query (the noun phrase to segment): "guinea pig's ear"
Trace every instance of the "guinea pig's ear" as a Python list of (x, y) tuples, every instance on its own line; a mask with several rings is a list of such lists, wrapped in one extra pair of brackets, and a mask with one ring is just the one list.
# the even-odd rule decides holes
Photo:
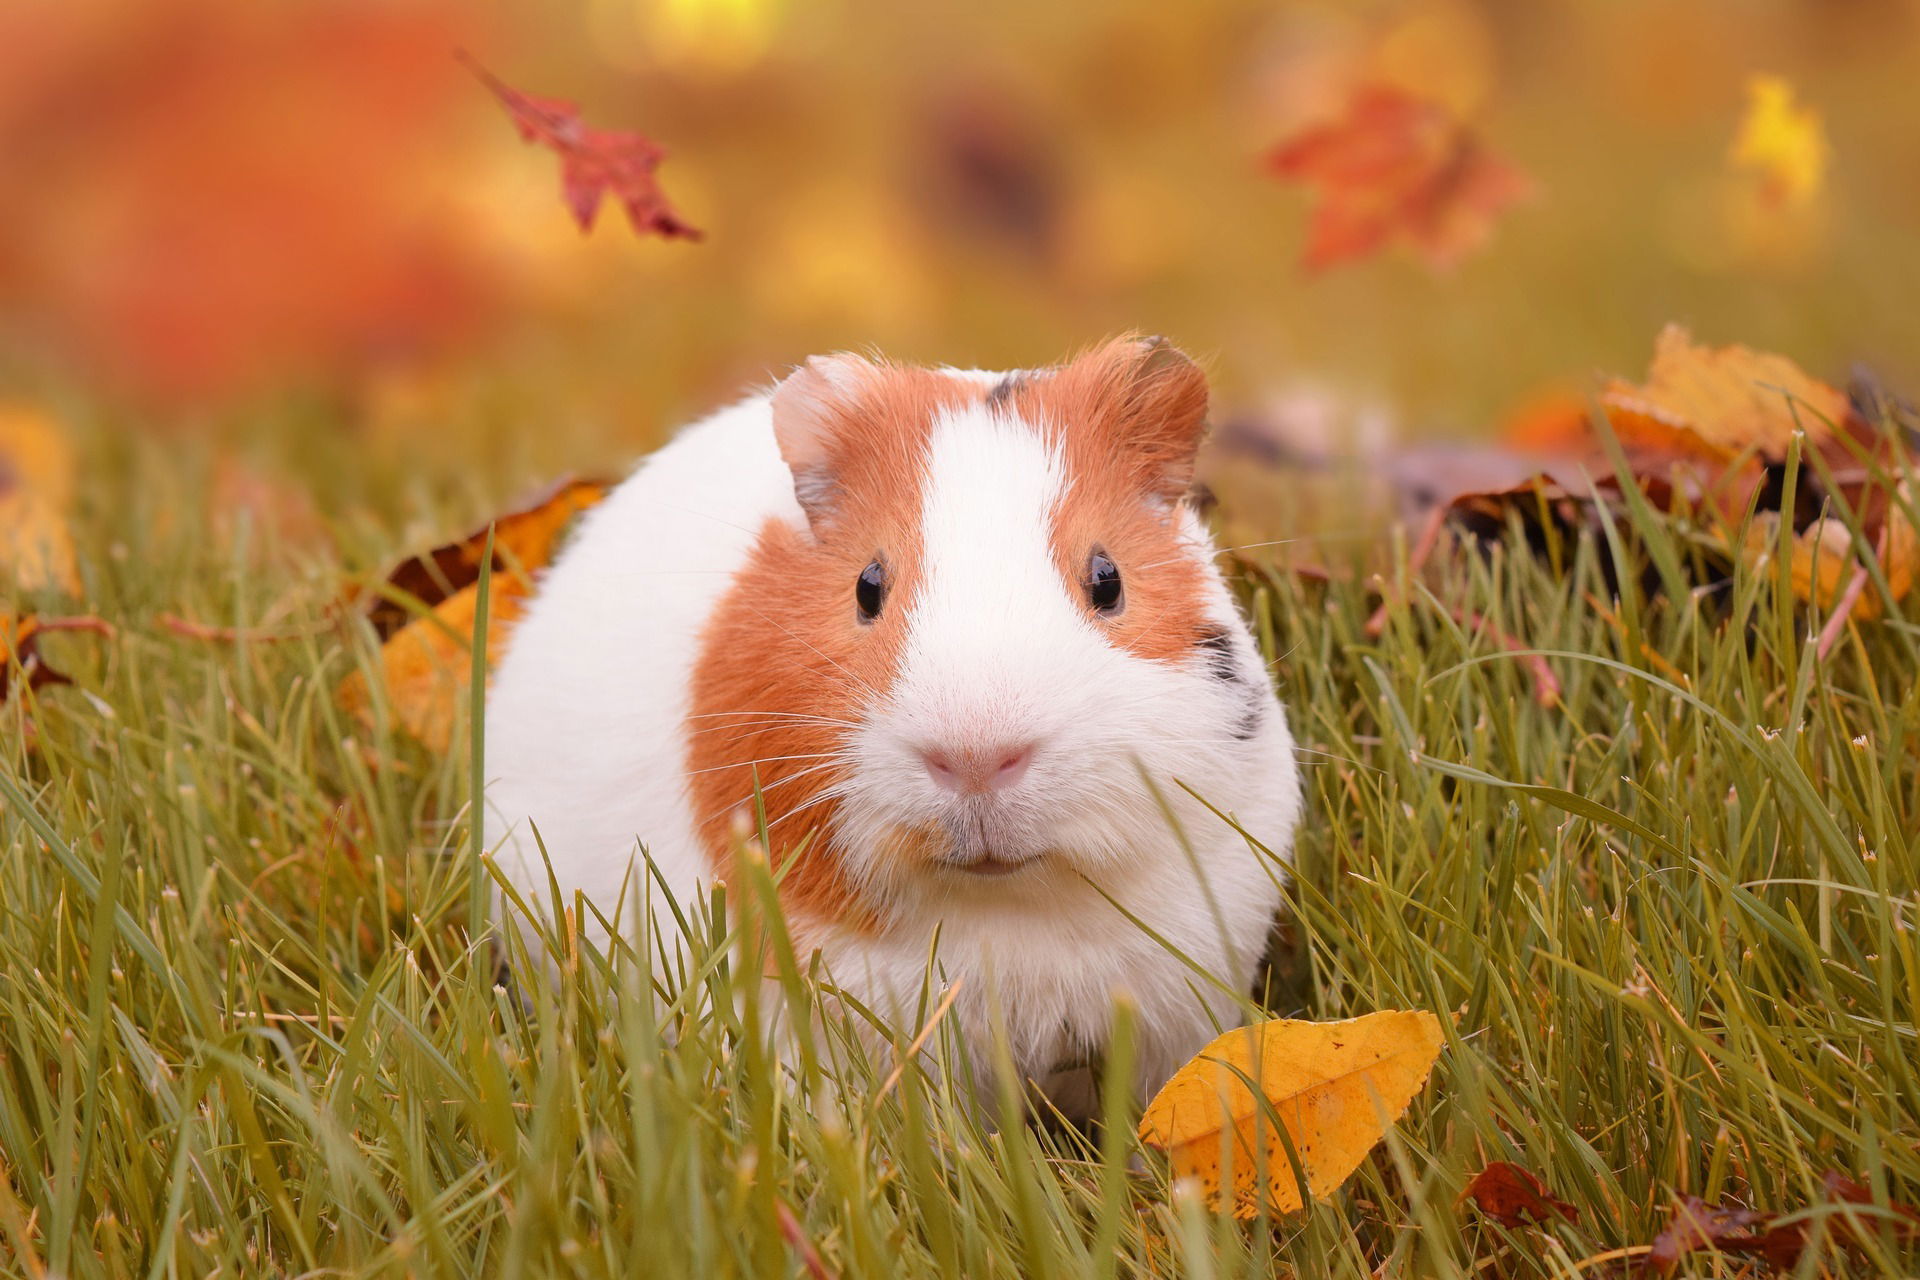
[(840, 493), (835, 467), (837, 449), (845, 420), (878, 370), (859, 355), (840, 354), (813, 357), (777, 385), (770, 399), (773, 430), (780, 453), (792, 473), (796, 497), (812, 524), (831, 516)]
[(1119, 393), (1109, 428), (1117, 433), (1120, 447), (1134, 458), (1141, 485), (1153, 496), (1176, 502), (1186, 495), (1192, 483), (1198, 449), (1206, 432), (1209, 392), (1205, 374), (1191, 358), (1162, 337), (1121, 339), (1103, 352), (1112, 363), (1107, 376)]

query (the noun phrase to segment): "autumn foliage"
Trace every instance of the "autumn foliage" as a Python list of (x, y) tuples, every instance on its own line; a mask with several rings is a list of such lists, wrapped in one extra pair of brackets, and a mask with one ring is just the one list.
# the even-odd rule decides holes
[(1474, 131), (1442, 106), (1389, 86), (1367, 85), (1358, 89), (1338, 120), (1310, 127), (1277, 145), (1267, 156), (1267, 167), (1279, 180), (1311, 186), (1317, 195), (1302, 256), (1303, 267), (1315, 271), (1371, 255), (1390, 243), (1404, 243), (1433, 269), (1449, 268), (1485, 243), (1503, 212), (1532, 193), (1533, 183), (1519, 170), (1490, 152)]
[(462, 57), (506, 109), (523, 139), (551, 150), (560, 158), (563, 198), (584, 233), (592, 227), (603, 198), (610, 195), (623, 206), (634, 232), (698, 240), (704, 234), (679, 218), (660, 189), (655, 172), (666, 153), (657, 143), (637, 132), (596, 128), (585, 124), (576, 105), (565, 99), (535, 96), (512, 88), (472, 59)]

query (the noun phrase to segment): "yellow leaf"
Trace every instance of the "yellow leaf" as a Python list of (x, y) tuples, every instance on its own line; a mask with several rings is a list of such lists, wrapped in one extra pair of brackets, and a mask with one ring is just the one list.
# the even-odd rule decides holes
[[(1215, 1206), (1222, 1204), (1227, 1164), (1231, 1162), (1231, 1197), (1237, 1215), (1251, 1218), (1258, 1210), (1262, 1193), (1271, 1212), (1286, 1213), (1303, 1208), (1289, 1146), (1298, 1157), (1309, 1195), (1322, 1200), (1349, 1176), (1422, 1088), (1444, 1042), (1439, 1021), (1427, 1012), (1386, 1011), (1328, 1024), (1282, 1018), (1229, 1032), (1215, 1040), (1169, 1080), (1147, 1108), (1138, 1131), (1142, 1142), (1167, 1150), (1174, 1179), (1194, 1178)], [(1286, 1135), (1283, 1143), (1272, 1125), (1276, 1115)]]
[(433, 608), (478, 580), (490, 529), (493, 535), (496, 593), (508, 577), (522, 589), (531, 584), (526, 576), (547, 567), (575, 516), (602, 501), (611, 486), (598, 480), (567, 478), (527, 504), (503, 514), (459, 539), (402, 562), (387, 576), (387, 586), (399, 599), (384, 594), (368, 600), (368, 618), (383, 638), (392, 636), (416, 616), (401, 600), (409, 597)]
[[(458, 709), (466, 704), (471, 682), (471, 652), (481, 570), (489, 533), (484, 527), (463, 539), (402, 562), (386, 580), (393, 593), (431, 606), (423, 616), (382, 595), (369, 601), (368, 618), (383, 641), (379, 670), (387, 701), (402, 728), (437, 754), (451, 750)], [(492, 520), (494, 554), (487, 645), (488, 664), (496, 660), (534, 585), (532, 576), (550, 564), (574, 518), (606, 497), (608, 486), (597, 481), (566, 479), (533, 502)], [(374, 701), (364, 674), (356, 671), (343, 680), (335, 693), (341, 707), (371, 726)]]
[(1636, 418), (1669, 428), (1682, 428), (1730, 456), (1754, 448), (1776, 460), (1785, 456), (1793, 431), (1804, 428), (1813, 443), (1830, 435), (1828, 424), (1844, 422), (1850, 409), (1845, 394), (1813, 378), (1784, 356), (1754, 351), (1739, 344), (1716, 348), (1695, 344), (1684, 327), (1669, 324), (1659, 335), (1646, 383), (1638, 387), (1617, 378), (1606, 387), (1600, 400), (1620, 431), (1637, 426)]
[(1812, 200), (1822, 189), (1829, 147), (1818, 112), (1795, 105), (1792, 85), (1778, 76), (1755, 75), (1748, 81), (1748, 104), (1729, 152), (1729, 162), (1736, 168), (1758, 175), (1763, 197), (1778, 204), (1803, 204)]
[(65, 434), (51, 418), (32, 409), (0, 407), (0, 574), (10, 574), (23, 590), (33, 591), (53, 587), (75, 597), (82, 591), (67, 518), (74, 490), (74, 464)]
[[(1838, 518), (1817, 519), (1790, 539), (1789, 579), (1793, 595), (1825, 612), (1836, 607), (1858, 565), (1853, 536)], [(1903, 599), (1912, 586), (1916, 569), (1920, 564), (1920, 534), (1906, 516), (1903, 504), (1910, 487), (1904, 479), (1899, 485), (1867, 558), (1878, 560), (1894, 600)], [(1748, 527), (1743, 549), (1747, 563), (1760, 566), (1777, 551), (1780, 515), (1771, 512), (1757, 513)], [(1876, 619), (1882, 612), (1880, 593), (1870, 590), (1861, 593), (1851, 606), (1850, 616), (1862, 620)]]
[[(387, 701), (402, 728), (430, 749), (442, 755), (451, 749), (457, 709), (465, 704), (471, 677), (471, 645), (477, 607), (477, 585), (468, 585), (441, 602), (427, 615), (415, 618), (390, 637), (382, 647), (380, 668)], [(496, 575), (492, 582), (487, 643), (489, 664), (496, 658), (513, 623), (517, 620), (525, 591), (511, 575)], [(342, 708), (371, 725), (373, 701), (363, 672), (355, 671), (343, 680), (336, 694)]]

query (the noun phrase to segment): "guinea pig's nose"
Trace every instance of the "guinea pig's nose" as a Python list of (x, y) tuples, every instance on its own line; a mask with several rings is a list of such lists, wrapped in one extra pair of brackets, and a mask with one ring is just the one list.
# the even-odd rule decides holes
[(921, 748), (919, 754), (928, 773), (935, 783), (944, 789), (961, 794), (983, 795), (1009, 788), (1022, 778), (1030, 766), (1034, 751), (1033, 742), (949, 749), (934, 747)]

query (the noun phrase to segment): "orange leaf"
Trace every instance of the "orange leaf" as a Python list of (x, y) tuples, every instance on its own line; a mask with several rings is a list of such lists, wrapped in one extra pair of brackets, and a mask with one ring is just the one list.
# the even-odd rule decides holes
[[(456, 714), (470, 688), (472, 636), (477, 612), (478, 585), (468, 585), (435, 606), (432, 612), (405, 625), (382, 646), (380, 668), (386, 699), (401, 727), (436, 754), (451, 750)], [(494, 580), (490, 601), (487, 649), (489, 663), (497, 657), (513, 623), (518, 617), (527, 590), (509, 576)], [(341, 706), (367, 724), (373, 722), (373, 703), (364, 673), (355, 670), (342, 681), (337, 694)]]
[(1374, 84), (1357, 90), (1341, 120), (1305, 129), (1269, 152), (1267, 168), (1282, 180), (1310, 185), (1319, 192), (1302, 261), (1309, 271), (1372, 255), (1394, 239), (1404, 241), (1434, 269), (1447, 269), (1483, 244), (1504, 209), (1533, 193), (1533, 183), (1523, 172), (1491, 154), (1472, 131), (1444, 107), (1393, 88)]
[(1579, 1216), (1575, 1207), (1550, 1195), (1541, 1179), (1522, 1166), (1508, 1162), (1493, 1162), (1468, 1182), (1461, 1199), (1470, 1199), (1481, 1213), (1510, 1228), (1516, 1228), (1529, 1221), (1544, 1223), (1558, 1216), (1573, 1222)]
[[(1169, 1080), (1147, 1107), (1138, 1131), (1142, 1142), (1167, 1150), (1175, 1179), (1193, 1178), (1216, 1207), (1230, 1194), (1237, 1216), (1254, 1217), (1262, 1202), (1281, 1214), (1302, 1208), (1300, 1179), (1311, 1197), (1323, 1199), (1350, 1175), (1422, 1088), (1444, 1042), (1438, 1020), (1426, 1012), (1388, 1011), (1330, 1023), (1278, 1019), (1231, 1031), (1213, 1041)], [(1299, 1157), (1298, 1177), (1287, 1148)], [(1286, 1140), (1273, 1128), (1276, 1116)]]
[(504, 106), (524, 140), (547, 147), (561, 157), (563, 197), (583, 232), (591, 229), (604, 196), (610, 193), (622, 203), (634, 231), (699, 240), (704, 234), (679, 218), (659, 187), (655, 172), (667, 153), (656, 143), (638, 132), (592, 128), (582, 121), (577, 105), (569, 100), (536, 96), (515, 90), (465, 54), (461, 57)]
[(1784, 356), (1757, 352), (1739, 344), (1716, 348), (1695, 344), (1684, 327), (1670, 324), (1659, 335), (1646, 383), (1637, 386), (1615, 378), (1600, 397), (1617, 431), (1684, 430), (1729, 456), (1752, 448), (1776, 461), (1785, 456), (1793, 431), (1803, 428), (1814, 445), (1828, 439), (1833, 426), (1846, 422), (1850, 408), (1845, 394), (1813, 378)]
[(600, 480), (566, 478), (533, 499), (458, 539), (400, 563), (386, 578), (387, 592), (369, 599), (366, 612), (377, 634), (386, 640), (416, 617), (409, 604), (414, 600), (431, 607), (476, 583), (490, 527), (494, 535), (494, 570), (497, 575), (533, 573), (550, 562), (560, 539), (575, 516), (601, 501), (610, 487)]
[[(388, 578), (389, 594), (370, 601), (368, 617), (383, 641), (380, 669), (386, 700), (403, 729), (433, 751), (443, 754), (451, 748), (457, 712), (470, 690), (472, 641), (476, 620), (480, 566), (485, 553), (486, 528), (401, 564)], [(495, 551), (486, 647), (488, 663), (496, 659), (534, 586), (532, 575), (549, 564), (574, 516), (602, 500), (608, 487), (595, 481), (567, 480), (549, 490), (543, 498), (492, 522)], [(364, 673), (355, 671), (342, 681), (336, 695), (341, 706), (365, 723), (373, 723), (373, 696)], [(430, 607), (422, 616), (400, 601), (408, 596)]]

